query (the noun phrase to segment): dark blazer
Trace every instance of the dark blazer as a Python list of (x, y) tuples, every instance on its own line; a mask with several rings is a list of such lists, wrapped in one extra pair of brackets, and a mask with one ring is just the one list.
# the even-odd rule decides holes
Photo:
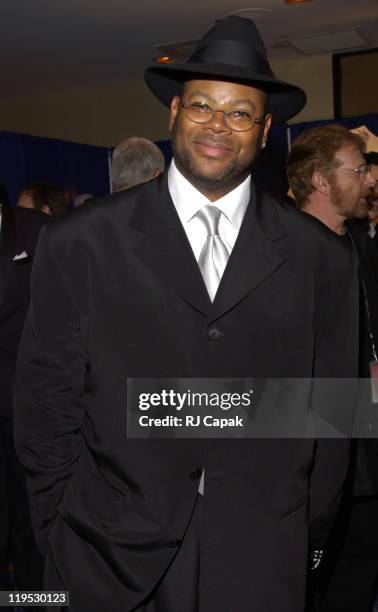
[[(0, 241), (0, 416), (11, 417), (12, 409), (12, 392), (18, 348), (29, 305), (30, 295), (30, 277), (33, 257), (38, 239), (39, 232), (49, 219), (47, 215), (31, 209), (3, 207)], [(22, 254), (27, 256), (17, 259), (13, 258)]]
[(372, 239), (373, 243), (377, 251), (378, 251), (378, 233), (377, 230), (375, 234), (373, 239), (372, 237)]
[[(370, 376), (369, 363), (375, 360), (370, 333), (372, 334), (376, 353), (378, 353), (378, 253), (372, 240), (366, 232), (366, 227), (354, 220), (347, 225), (353, 237), (358, 255), (360, 279), (364, 284), (364, 291), (362, 284), (360, 292), (361, 299), (360, 316), (360, 361), (359, 365), (361, 380), (356, 409), (355, 435), (360, 439), (354, 441), (353, 455), (355, 460), (352, 464), (353, 491), (355, 496), (369, 496), (378, 494), (378, 442), (377, 438), (378, 426), (377, 405), (372, 403), (370, 385), (368, 380)], [(369, 316), (367, 321), (366, 301), (367, 300)]]
[(16, 394), (16, 439), (19, 455), (30, 475), (31, 502), (37, 538), (47, 555), (47, 567), (53, 565), (70, 593), (74, 612), (132, 610), (148, 595), (171, 562), (188, 525), (198, 490), (198, 467), (205, 467), (204, 523), (201, 556), (201, 612), (303, 611), (308, 547), (308, 521), (311, 517), (313, 545), (323, 545), (326, 520), (335, 508), (344, 479), (348, 446), (342, 440), (280, 439), (201, 440), (135, 439), (126, 438), (126, 377), (349, 377), (357, 374), (357, 275), (352, 251), (314, 219), (264, 196), (253, 195), (213, 305), (209, 299), (200, 271), (171, 200), (166, 175), (143, 186), (92, 202), (42, 232), (32, 280), (32, 304), (23, 338)]
[(10, 270), (14, 247), (15, 234), (14, 217), (10, 205), (0, 204), (1, 225), (0, 228), (0, 304), (1, 304), (7, 285)]

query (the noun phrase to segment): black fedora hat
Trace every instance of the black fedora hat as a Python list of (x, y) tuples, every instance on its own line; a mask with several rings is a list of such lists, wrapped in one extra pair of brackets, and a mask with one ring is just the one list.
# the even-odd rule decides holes
[(145, 72), (145, 79), (147, 84), (156, 97), (165, 105), (169, 106), (174, 95), (179, 95), (182, 83), (188, 80), (209, 77), (213, 77), (217, 80), (226, 79), (257, 87), (269, 95), (272, 115), (274, 122), (283, 122), (300, 112), (306, 102), (306, 96), (303, 90), (298, 87), (276, 79), (269, 64), (264, 44), (252, 20), (235, 16), (229, 16), (215, 24), (204, 36), (193, 53), (185, 63), (175, 63), (157, 66), (150, 66)]

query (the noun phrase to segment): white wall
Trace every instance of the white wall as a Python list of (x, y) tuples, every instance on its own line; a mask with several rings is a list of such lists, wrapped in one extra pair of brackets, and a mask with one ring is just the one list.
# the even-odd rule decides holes
[[(156, 140), (168, 138), (168, 112), (152, 95), (142, 80), (128, 85), (119, 82), (103, 83), (83, 87), (73, 86), (69, 89), (49, 89), (47, 85), (45, 91), (36, 93), (28, 92), (14, 98), (0, 97), (0, 129), (105, 146), (115, 145), (123, 138), (136, 135)], [(320, 55), (299, 59), (278, 60), (271, 63), (279, 78), (303, 87), (308, 94), (308, 102), (305, 108), (293, 121), (297, 122), (301, 121), (332, 118), (333, 114), (332, 70), (332, 55)]]
[(168, 138), (168, 110), (159, 103), (149, 91), (143, 81), (131, 84), (115, 83), (106, 83), (83, 87), (74, 86), (69, 89), (51, 90), (35, 93), (26, 93), (22, 96), (7, 99), (0, 96), (0, 130), (12, 131), (63, 139), (79, 142), (111, 147), (127, 136), (141, 136), (155, 140)]
[(332, 65), (332, 55), (328, 54), (310, 56), (299, 59), (294, 59), (280, 60), (272, 62), (272, 67), (277, 77), (288, 82), (303, 88), (307, 95), (307, 103), (302, 112), (292, 119), (290, 123), (298, 123), (304, 121), (310, 121), (320, 119), (329, 119), (333, 118), (333, 88)]

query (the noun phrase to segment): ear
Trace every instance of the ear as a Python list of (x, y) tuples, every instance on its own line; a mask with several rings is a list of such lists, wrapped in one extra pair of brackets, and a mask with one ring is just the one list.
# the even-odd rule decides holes
[(43, 205), (41, 209), (41, 212), (46, 213), (44, 214), (52, 215), (51, 209), (50, 209), (48, 205)]
[(261, 148), (265, 148), (268, 136), (272, 121), (272, 116), (271, 114), (267, 114), (265, 118), (264, 126), (263, 131), (261, 142)]
[(160, 169), (156, 169), (153, 173), (151, 178), (153, 179), (158, 177), (161, 173)]
[(177, 115), (180, 107), (180, 99), (177, 95), (173, 97), (171, 104), (170, 112), (169, 125), (169, 131), (171, 131)]
[(311, 183), (315, 190), (323, 194), (324, 195), (329, 195), (329, 194), (331, 190), (331, 185), (325, 174), (321, 172), (318, 171), (313, 174), (311, 181)]

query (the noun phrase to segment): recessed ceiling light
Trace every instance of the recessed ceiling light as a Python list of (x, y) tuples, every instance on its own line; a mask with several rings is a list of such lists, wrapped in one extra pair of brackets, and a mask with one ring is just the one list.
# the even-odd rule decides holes
[(162, 56), (154, 58), (155, 63), (164, 64), (172, 62), (174, 59), (173, 57), (169, 56)]

